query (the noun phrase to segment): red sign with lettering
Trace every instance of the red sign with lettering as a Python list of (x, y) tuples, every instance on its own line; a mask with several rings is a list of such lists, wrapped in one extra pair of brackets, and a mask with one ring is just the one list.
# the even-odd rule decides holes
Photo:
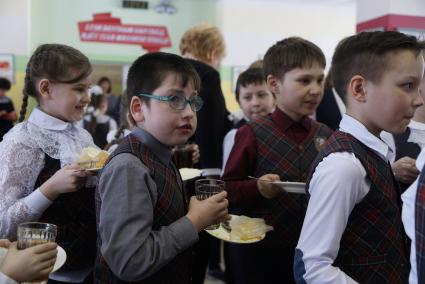
[(100, 42), (126, 44), (132, 44), (139, 45), (150, 52), (158, 51), (162, 48), (167, 47), (171, 47), (171, 41), (168, 32), (167, 27), (163, 26), (139, 25), (135, 25), (121, 24), (121, 19), (112, 17), (110, 13), (93, 14), (93, 21), (86, 21), (78, 23), (79, 28), (80, 40), (88, 42)]

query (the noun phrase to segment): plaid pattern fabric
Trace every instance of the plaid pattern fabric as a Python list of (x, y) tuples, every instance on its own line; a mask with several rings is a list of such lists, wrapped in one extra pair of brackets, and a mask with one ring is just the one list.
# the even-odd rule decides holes
[(415, 235), (416, 257), (416, 264), (411, 265), (417, 265), (417, 269), (418, 283), (422, 284), (425, 283), (425, 165), (422, 170), (418, 181), (418, 185), (416, 198), (415, 205)]
[[(64, 267), (69, 270), (73, 270), (93, 267), (96, 253), (96, 228), (95, 217), (94, 188), (83, 188), (75, 192), (62, 194), (49, 206), (38, 221), (45, 222), (54, 224), (58, 226), (58, 232), (56, 242), (63, 247), (67, 254), (67, 259)], [(45, 166), (39, 175), (34, 188), (38, 188), (56, 172), (60, 169), (60, 161), (45, 155)]]
[(371, 186), (369, 191), (362, 201), (355, 206), (349, 217), (347, 225), (341, 239), (339, 252), (334, 264), (359, 283), (407, 283), (409, 267), (408, 266), (404, 232), (401, 221), (401, 210), (396, 183), (389, 165), (373, 151), (349, 134), (337, 130), (328, 140), (314, 163), (313, 170), (327, 155), (337, 152), (349, 152), (355, 154), (366, 170)]
[[(180, 175), (171, 167), (162, 163), (157, 157), (134, 136), (131, 134), (122, 139), (118, 147), (109, 158), (106, 164), (117, 155), (124, 153), (129, 153), (138, 157), (150, 170), (150, 174), (152, 178), (156, 182), (158, 193), (158, 198), (154, 208), (154, 218), (152, 230), (158, 230), (163, 226), (169, 225), (185, 215), (187, 211), (187, 198), (183, 188)], [(171, 283), (175, 284), (184, 283), (189, 283), (189, 278), (191, 250), (187, 250), (174, 258), (173, 260), (152, 276), (136, 283)], [(100, 253), (101, 241), (98, 237), (98, 255), (96, 261), (94, 277), (96, 283), (128, 283), (118, 279), (109, 268), (105, 260)], [(96, 190), (96, 200), (97, 218), (100, 212), (101, 202), (98, 192)]]
[[(300, 144), (296, 144), (286, 136), (270, 117), (265, 117), (250, 123), (256, 137), (258, 153), (256, 169), (254, 174), (258, 177), (268, 173), (279, 174), (282, 181), (290, 181), (305, 182), (311, 165), (316, 157), (320, 147), (330, 135), (332, 131), (324, 125), (312, 121), (312, 125), (309, 133), (304, 142)], [(297, 243), (303, 222), (306, 210), (307, 200), (306, 195), (283, 193), (280, 197), (272, 199), (262, 199), (258, 204), (257, 208), (244, 213), (252, 216), (264, 218), (266, 222), (274, 227), (273, 231), (267, 234), (267, 237), (263, 244), (273, 247), (295, 247)]]

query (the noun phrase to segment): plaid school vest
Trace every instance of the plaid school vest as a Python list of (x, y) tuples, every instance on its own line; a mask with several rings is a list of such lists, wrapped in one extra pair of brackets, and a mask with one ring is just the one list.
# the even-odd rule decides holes
[[(330, 135), (332, 131), (325, 125), (312, 121), (311, 129), (307, 136), (301, 144), (296, 144), (282, 132), (269, 116), (260, 118), (258, 120), (249, 123), (255, 133), (258, 151), (256, 168), (254, 174), (258, 177), (270, 173), (279, 174), (281, 181), (290, 181), (305, 182), (312, 163), (316, 157), (321, 146)], [(279, 197), (271, 199), (262, 198), (255, 209), (242, 213), (255, 217), (265, 218), (267, 224), (274, 226), (274, 230), (268, 233), (265, 240), (263, 241), (264, 245), (276, 248), (295, 247), (299, 238), (306, 210), (307, 200), (306, 195), (289, 193), (284, 192)]]
[[(82, 188), (75, 192), (61, 194), (44, 212), (38, 222), (51, 223), (57, 225), (58, 229), (56, 241), (67, 252), (67, 258), (64, 267), (67, 270), (75, 270), (93, 267), (96, 254), (96, 226), (95, 217), (94, 188)], [(54, 174), (60, 169), (60, 161), (45, 155), (45, 165), (38, 177), (34, 188), (38, 188)]]
[(418, 181), (418, 185), (415, 203), (415, 236), (416, 258), (416, 264), (412, 263), (411, 265), (417, 265), (417, 275), (419, 284), (425, 284), (425, 165), (422, 170)]
[[(158, 195), (157, 201), (154, 205), (154, 217), (152, 230), (158, 230), (163, 226), (167, 226), (179, 219), (187, 213), (187, 199), (183, 187), (178, 184), (182, 184), (180, 176), (175, 173), (173, 169), (168, 166), (163, 164), (154, 154), (137, 139), (134, 135), (130, 134), (122, 139), (118, 147), (109, 158), (106, 163), (109, 163), (113, 157), (122, 153), (129, 153), (134, 155), (139, 158), (142, 163), (145, 164), (150, 171), (150, 175), (157, 185)], [(190, 273), (191, 250), (189, 249), (179, 254), (169, 263), (153, 275), (146, 279), (135, 283), (169, 283), (178, 284), (189, 283)], [(101, 241), (99, 237), (97, 246), (98, 250), (98, 255), (96, 261), (94, 277), (94, 283), (100, 284), (109, 283), (128, 283), (117, 278), (110, 269), (100, 252)], [(96, 198), (97, 224), (99, 224), (100, 209), (102, 204), (98, 193), (96, 190)]]
[(329, 139), (322, 149), (312, 168), (313, 170), (329, 154), (337, 152), (349, 152), (355, 154), (364, 167), (371, 184), (370, 190), (360, 203), (356, 204), (349, 217), (347, 225), (341, 239), (339, 251), (333, 266), (339, 267), (345, 273), (360, 283), (407, 283), (409, 268), (404, 233), (401, 221), (400, 197), (397, 190), (397, 185), (389, 165), (373, 151), (364, 145), (351, 135), (337, 130)]

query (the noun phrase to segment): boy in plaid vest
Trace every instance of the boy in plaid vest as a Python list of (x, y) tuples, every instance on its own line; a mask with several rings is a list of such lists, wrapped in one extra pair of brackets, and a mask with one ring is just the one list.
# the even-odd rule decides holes
[[(301, 38), (293, 37), (278, 42), (269, 49), (264, 57), (263, 66), (266, 82), (269, 89), (276, 97), (276, 110), (266, 117), (259, 117), (237, 130), (235, 144), (228, 159), (223, 176), (229, 196), (230, 206), (237, 207), (243, 215), (264, 218), (266, 223), (274, 227), (274, 231), (268, 233), (264, 241), (239, 248), (239, 253), (232, 253), (229, 257), (233, 267), (238, 267), (241, 275), (235, 275), (235, 283), (294, 283), (292, 270), (294, 250), (301, 228), (306, 206), (306, 196), (301, 194), (290, 194), (264, 180), (275, 181), (306, 181), (307, 175), (321, 145), (332, 134), (329, 128), (307, 117), (314, 113), (323, 96), (323, 85), (325, 58), (322, 51), (314, 44)], [(248, 180), (249, 175), (259, 177), (259, 180)]]
[(332, 61), (331, 73), (336, 90), (347, 106), (338, 130), (326, 142), (315, 162), (307, 186), (310, 198), (300, 238), (296, 249), (294, 270), (297, 283), (407, 283), (408, 268), (406, 240), (401, 221), (401, 207), (400, 192), (390, 167), (389, 162), (393, 154), (391, 150), (380, 138), (380, 131), (385, 131), (396, 134), (404, 131), (413, 116), (415, 109), (423, 103), (418, 91), (418, 87), (423, 75), (423, 59), (420, 53), (421, 45), (416, 38), (392, 31), (365, 32), (343, 39), (337, 46)]
[(165, 53), (151, 53), (139, 57), (133, 64), (128, 72), (127, 91), (130, 118), (135, 126), (131, 133), (122, 140), (107, 162), (102, 172), (96, 194), (96, 200), (98, 240), (98, 252), (95, 269), (95, 283), (189, 283), (191, 247), (198, 239), (199, 231), (225, 217), (227, 212), (226, 192), (222, 192), (200, 202), (193, 196), (189, 202), (179, 173), (171, 159), (171, 146), (184, 144), (196, 129), (196, 113), (202, 106), (202, 101), (196, 92), (200, 87), (199, 78), (194, 68), (179, 56)]
[[(414, 182), (401, 196), (403, 202), (402, 217), (403, 224), (407, 234), (411, 241), (410, 256), (411, 269), (409, 277), (409, 283), (425, 283), (425, 203), (425, 149), (423, 148), (416, 160), (416, 168), (422, 170), (418, 178)], [(420, 86), (420, 90), (422, 98), (425, 99), (425, 77), (423, 77)], [(425, 44), (422, 53), (423, 57), (425, 54)]]

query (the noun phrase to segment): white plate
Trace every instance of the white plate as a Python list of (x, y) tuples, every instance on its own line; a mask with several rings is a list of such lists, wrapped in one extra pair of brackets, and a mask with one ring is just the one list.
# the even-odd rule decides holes
[[(258, 237), (246, 240), (232, 239), (230, 239), (230, 232), (226, 231), (221, 225), (217, 229), (213, 230), (205, 230), (207, 233), (217, 238), (230, 243), (247, 244), (259, 242), (265, 238), (265, 233)], [(236, 218), (240, 216), (235, 215), (231, 215), (230, 214), (231, 218)]]
[(284, 182), (278, 181), (280, 182), (274, 182), (272, 183), (280, 187), (287, 192), (290, 193), (304, 194), (306, 193), (305, 191), (306, 183), (296, 182)]
[[(63, 266), (66, 261), (67, 256), (66, 253), (62, 247), (58, 246), (57, 247), (58, 251), (56, 261), (54, 265), (54, 267), (52, 271), (53, 272), (57, 271), (59, 268)], [(4, 259), (7, 253), (8, 249), (1, 247), (0, 248), (0, 262)]]
[(201, 175), (203, 171), (198, 169), (190, 168), (181, 168), (180, 170), (179, 168), (180, 174), (181, 176), (183, 181), (189, 180), (197, 177), (201, 176)]

